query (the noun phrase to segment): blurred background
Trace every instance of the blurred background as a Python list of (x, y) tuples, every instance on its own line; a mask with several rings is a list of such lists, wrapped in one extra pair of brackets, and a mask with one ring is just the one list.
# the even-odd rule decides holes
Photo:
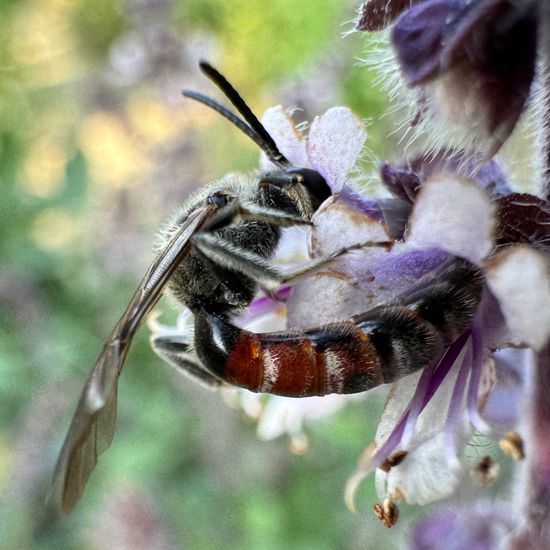
[[(151, 247), (157, 228), (194, 188), (231, 171), (245, 171), (257, 168), (258, 148), (213, 112), (179, 95), (183, 86), (220, 96), (197, 69), (198, 59), (207, 58), (231, 79), (257, 113), (276, 103), (300, 108), (299, 119), (310, 120), (333, 105), (346, 104), (364, 119), (373, 119), (368, 140), (371, 157), (385, 156), (390, 122), (376, 119), (385, 107), (385, 96), (373, 87), (373, 75), (356, 63), (370, 48), (363, 35), (341, 36), (351, 29), (357, 3), (350, 0), (178, 0), (0, 0), (0, 343), (0, 546), (4, 548), (142, 548), (391, 549), (398, 543), (399, 530), (386, 531), (369, 510), (376, 499), (370, 479), (358, 491), (359, 515), (346, 511), (342, 492), (361, 452), (372, 437), (381, 408), (380, 395), (353, 402), (332, 416), (307, 424), (308, 445), (293, 449), (289, 437), (260, 441), (253, 421), (216, 394), (198, 387), (161, 362), (149, 349), (147, 328), (138, 333), (120, 384), (118, 430), (112, 448), (103, 456), (83, 498), (73, 515), (60, 523), (45, 512), (43, 503), (53, 467), (84, 381), (106, 337), (123, 310), (153, 256)], [(165, 322), (176, 318), (170, 305), (163, 304)], [(404, 529), (413, 511), (402, 509)]]

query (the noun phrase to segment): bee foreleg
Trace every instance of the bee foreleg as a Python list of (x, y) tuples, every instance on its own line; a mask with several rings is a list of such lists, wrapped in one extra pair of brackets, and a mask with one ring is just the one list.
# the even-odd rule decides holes
[(195, 235), (192, 239), (193, 244), (197, 250), (215, 264), (222, 266), (229, 270), (240, 273), (249, 277), (256, 281), (261, 285), (271, 286), (279, 284), (281, 277), (281, 273), (266, 260), (259, 255), (245, 249), (239, 247), (226, 240), (222, 239), (218, 236), (208, 233), (201, 232)]
[(293, 214), (284, 210), (251, 204), (243, 205), (237, 198), (233, 198), (232, 202), (224, 207), (203, 226), (202, 232), (211, 232), (233, 224), (241, 220), (262, 222), (280, 227), (291, 227), (297, 225), (312, 225), (312, 222), (304, 218), (297, 214)]
[(258, 221), (281, 227), (291, 227), (297, 225), (313, 225), (312, 222), (298, 215), (294, 215), (279, 209), (260, 207), (253, 205), (249, 205), (245, 206), (240, 206), (238, 213), (238, 217), (247, 220)]

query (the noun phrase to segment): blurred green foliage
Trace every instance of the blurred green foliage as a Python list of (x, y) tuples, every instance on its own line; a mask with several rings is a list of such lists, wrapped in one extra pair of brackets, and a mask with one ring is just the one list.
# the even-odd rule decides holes
[[(314, 109), (349, 103), (363, 117), (375, 117), (385, 104), (371, 84), (371, 75), (355, 66), (355, 58), (362, 55), (366, 44), (356, 37), (341, 41), (342, 23), (353, 19), (355, 6), (350, 1), (317, 1), (128, 0), (124, 2), (82, 0), (0, 1), (0, 190), (1, 194), (0, 355), (0, 546), (7, 548), (242, 548), (269, 549), (392, 548), (384, 530), (370, 514), (352, 515), (344, 507), (341, 493), (360, 453), (372, 437), (381, 406), (376, 397), (354, 403), (332, 417), (308, 425), (310, 451), (304, 456), (291, 455), (286, 438), (265, 442), (257, 440), (254, 424), (222, 401), (220, 396), (200, 389), (160, 363), (148, 347), (146, 329), (137, 338), (121, 380), (118, 430), (113, 447), (103, 456), (81, 504), (69, 519), (55, 522), (43, 504), (54, 462), (83, 382), (106, 337), (150, 261), (152, 237), (160, 221), (197, 186), (230, 171), (256, 168), (258, 151), (216, 117), (178, 98), (180, 86), (197, 78), (196, 64), (204, 43), (216, 63), (237, 83), (257, 111), (282, 100), (276, 93), (306, 74), (304, 89), (317, 96), (317, 82), (307, 76), (334, 64), (333, 88), (325, 90)], [(370, 148), (383, 153), (387, 127), (371, 130)], [(364, 484), (358, 495), (360, 509), (376, 500), (371, 483)]]

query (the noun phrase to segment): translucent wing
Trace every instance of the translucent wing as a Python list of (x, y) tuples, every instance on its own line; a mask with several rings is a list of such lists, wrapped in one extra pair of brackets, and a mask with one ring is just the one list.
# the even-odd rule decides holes
[(94, 366), (83, 390), (56, 465), (50, 496), (57, 502), (64, 514), (70, 513), (80, 498), (88, 479), (97, 463), (98, 456), (110, 446), (114, 435), (116, 419), (118, 378), (134, 335), (146, 316), (159, 299), (170, 277), (178, 265), (188, 253), (191, 246), (190, 239), (195, 232), (200, 229), (216, 210), (215, 206), (209, 205), (193, 212), (182, 226), (177, 230), (164, 249), (155, 259), (131, 300), (128, 306), (107, 340)]

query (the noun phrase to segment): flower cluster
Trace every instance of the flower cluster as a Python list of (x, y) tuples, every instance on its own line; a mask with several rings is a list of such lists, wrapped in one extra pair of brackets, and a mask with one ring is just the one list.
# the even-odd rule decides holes
[[(377, 467), (377, 481), (381, 497), (421, 503), (452, 494), (460, 482), (458, 455), (472, 431), (501, 439), (501, 448), (519, 459), (527, 452), (527, 463), (516, 500), (524, 518), (497, 522), (488, 502), (474, 515), (450, 510), (418, 527), (412, 545), (416, 548), (432, 548), (436, 536), (455, 538), (459, 530), (477, 521), (479, 537), (456, 547), (496, 545), (496, 523), (510, 533), (507, 542), (513, 546), (546, 547), (550, 538), (548, 518), (550, 474), (549, 446), (540, 434), (550, 426), (548, 345), (549, 329), (548, 225), (550, 212), (548, 197), (548, 63), (550, 52), (550, 10), (545, 2), (506, 0), (462, 0), (388, 1), (369, 0), (361, 6), (356, 29), (371, 32), (387, 28), (403, 82), (416, 98), (416, 113), (412, 122), (419, 132), (429, 132), (439, 140), (431, 154), (421, 155), (397, 167), (383, 167), (382, 178), (394, 193), (413, 202), (406, 242), (433, 246), (472, 261), (483, 270), (485, 281), (484, 296), (469, 331), (453, 343), (432, 373), (429, 366), (420, 376), (408, 405), (404, 405), (405, 379), (391, 392), (375, 443), (362, 461), (349, 492), (366, 473)], [(535, 148), (539, 156), (527, 168), (542, 197), (520, 192), (494, 156), (510, 136), (528, 105), (536, 112)], [(498, 473), (484, 456), (472, 470), (472, 477), (483, 482)], [(462, 149), (453, 148), (441, 138), (453, 134), (463, 134)], [(433, 406), (438, 397), (433, 388), (449, 397)], [(452, 366), (445, 357), (451, 354)]]
[[(549, 358), (550, 320), (550, 202), (546, 199), (520, 191), (495, 155), (513, 131), (530, 98), (545, 99), (545, 93), (534, 94), (544, 81), (536, 72), (536, 55), (544, 48), (543, 9), (537, 0), (367, 0), (360, 10), (356, 29), (371, 32), (388, 27), (404, 83), (418, 92), (416, 126), (421, 121), (451, 127), (461, 126), (468, 135), (467, 148), (440, 143), (437, 149), (379, 167), (380, 195), (368, 197), (361, 192), (355, 167), (367, 136), (362, 124), (347, 108), (334, 108), (314, 120), (305, 137), (281, 107), (270, 109), (261, 121), (292, 165), (313, 168), (325, 178), (334, 194), (316, 211), (307, 241), (307, 256), (318, 259), (357, 242), (392, 241), (391, 249), (365, 247), (341, 257), (309, 277), (279, 289), (274, 296), (259, 296), (235, 323), (252, 330), (307, 329), (397, 304), (420, 288), (436, 287), (444, 296), (443, 275), (448, 266), (463, 261), (483, 277), (482, 297), (468, 328), (444, 346), (425, 368), (403, 376), (391, 385), (374, 441), (366, 448), (345, 492), (348, 506), (353, 509), (355, 488), (373, 472), (379, 499), (374, 511), (387, 527), (397, 521), (399, 501), (423, 505), (451, 495), (466, 483), (491, 484), (499, 474), (498, 464), (472, 444), (479, 436), (499, 440), (502, 451), (519, 460), (527, 453), (530, 466), (527, 474), (534, 489), (524, 494), (525, 526), (489, 503), (479, 504), (477, 513), (457, 508), (446, 510), (416, 528), (411, 544), (416, 548), (435, 548), (432, 540), (461, 532), (463, 546), (487, 547), (514, 530), (514, 540), (539, 544), (550, 529), (528, 511), (535, 505), (550, 513), (550, 453), (543, 434), (550, 425), (550, 369)], [(304, 450), (304, 418), (332, 413), (350, 397), (333, 396), (295, 400), (275, 397), (265, 403), (243, 392), (239, 399), (244, 409), (259, 420), (259, 433), (267, 439), (288, 432), (298, 453)], [(304, 257), (305, 230), (301, 229), (281, 246), (278, 259), (287, 264)], [(532, 394), (533, 419), (527, 424), (519, 401)], [(543, 165), (540, 188), (549, 189)], [(273, 169), (266, 157), (261, 159), (262, 169)], [(463, 280), (465, 300), (471, 281)]]

